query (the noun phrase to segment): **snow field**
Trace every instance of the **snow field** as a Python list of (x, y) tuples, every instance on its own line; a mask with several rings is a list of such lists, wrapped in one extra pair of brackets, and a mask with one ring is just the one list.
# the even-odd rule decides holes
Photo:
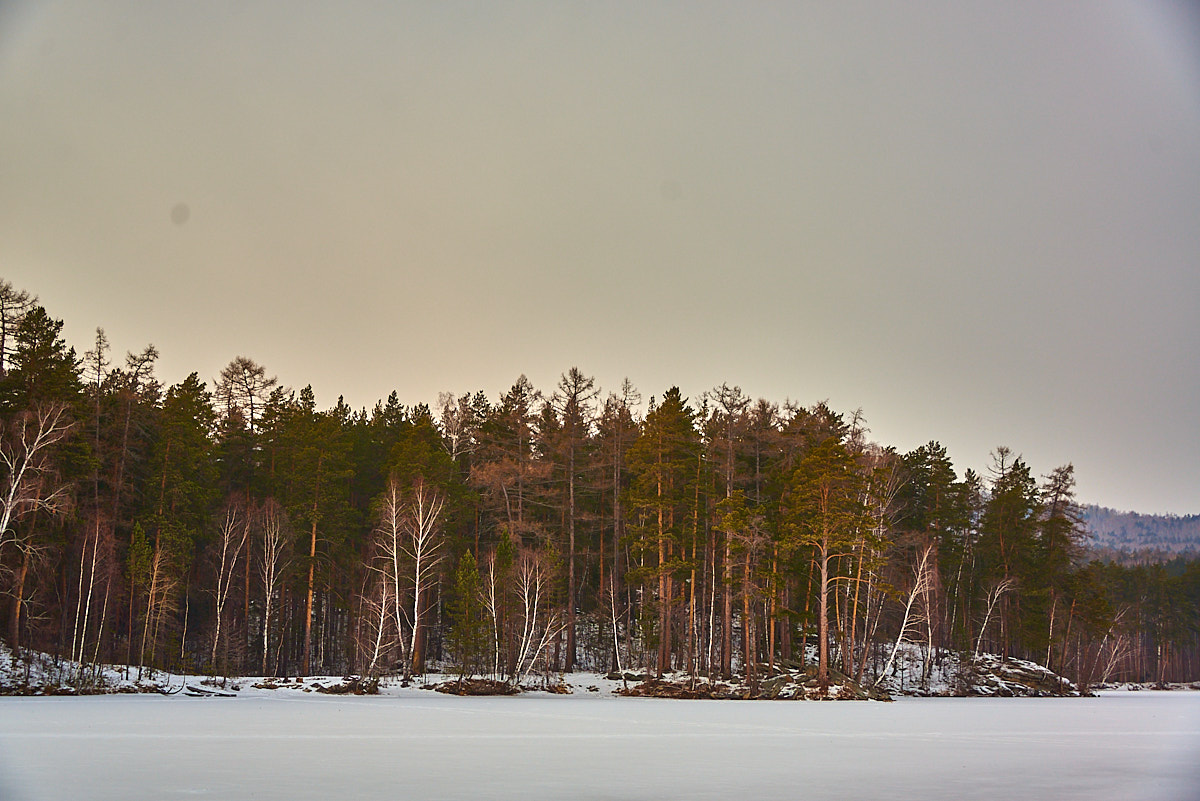
[(71, 698), (0, 698), (0, 798), (16, 801), (206, 798), (231, 799), (677, 799), (1055, 799), (1190, 801), (1200, 798), (1200, 693), (1110, 693), (1098, 698), (991, 699), (965, 698), (902, 699), (894, 703), (684, 701), (614, 697), (605, 693), (465, 698), (404, 689), (389, 697), (351, 697), (269, 691), (232, 699), (118, 695)]

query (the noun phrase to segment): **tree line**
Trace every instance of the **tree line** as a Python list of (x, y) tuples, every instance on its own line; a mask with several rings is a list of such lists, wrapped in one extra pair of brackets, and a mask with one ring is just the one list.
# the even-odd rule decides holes
[(890, 669), (893, 646), (908, 641), (921, 653), (923, 681), (943, 655), (991, 652), (1036, 660), (1078, 681), (1195, 679), (1200, 670), (1200, 562), (1130, 567), (1087, 560), (1071, 464), (1038, 477), (1018, 454), (999, 446), (986, 475), (958, 471), (937, 441), (903, 454), (869, 439), (862, 414), (751, 398), (727, 383), (690, 400), (673, 387), (645, 402), (628, 381), (607, 395), (581, 370), (571, 367), (548, 393), (521, 377), (495, 400), (480, 391), (441, 396), (435, 407), (402, 405), (396, 392), (370, 409), (318, 408), (311, 387), (291, 391), (250, 358), (238, 357), (209, 382), (194, 374), (168, 387), (156, 379), (154, 346), (117, 359), (101, 329), (81, 356), (62, 339), (62, 325), (27, 292), (0, 281), (0, 581), (5, 595), (3, 636), (11, 647), (42, 650), (80, 665), (80, 682), (100, 663), (227, 675), (422, 674), (431, 661), (508, 681), (584, 668), (738, 678), (752, 684), (783, 666), (812, 668), (822, 685), (847, 677), (862, 682)]
[(1151, 564), (1169, 561), (1177, 557), (1194, 558), (1200, 555), (1200, 515), (1151, 515), (1120, 511), (1094, 505), (1084, 505), (1083, 510), (1084, 522), (1090, 535), (1089, 546), (1092, 551), (1102, 553), (1106, 559), (1127, 564)]

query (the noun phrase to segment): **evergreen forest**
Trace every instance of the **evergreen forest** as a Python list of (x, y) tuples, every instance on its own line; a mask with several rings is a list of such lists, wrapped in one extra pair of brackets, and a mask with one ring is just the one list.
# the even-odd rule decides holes
[(0, 635), (11, 648), (37, 650), (71, 662), (220, 675), (420, 675), (435, 666), (511, 682), (575, 670), (671, 672), (754, 681), (781, 664), (809, 664), (825, 684), (838, 675), (862, 681), (886, 668), (890, 647), (905, 640), (929, 655), (994, 653), (1037, 661), (1083, 685), (1120, 680), (1165, 682), (1200, 679), (1200, 560), (1128, 565), (1089, 559), (1072, 465), (1033, 467), (1007, 447), (997, 447), (984, 474), (958, 470), (936, 440), (905, 454), (870, 439), (861, 413), (752, 398), (728, 383), (691, 399), (672, 386), (643, 395), (628, 383), (606, 393), (583, 371), (570, 367), (553, 387), (535, 388), (523, 375), (498, 396), (474, 390), (409, 407), (395, 391), (370, 409), (318, 408), (311, 388), (289, 389), (251, 358), (235, 357), (221, 373), (164, 386), (155, 375), (156, 348), (118, 355), (100, 330), (77, 350), (62, 338), (63, 324), (28, 291), (0, 281)]

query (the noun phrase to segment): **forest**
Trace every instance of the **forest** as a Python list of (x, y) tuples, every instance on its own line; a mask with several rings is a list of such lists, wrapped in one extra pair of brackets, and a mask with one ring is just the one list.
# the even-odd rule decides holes
[(992, 653), (1034, 660), (1083, 685), (1119, 680), (1164, 682), (1200, 679), (1200, 560), (1129, 566), (1089, 559), (1071, 464), (1038, 475), (1013, 449), (996, 447), (986, 474), (957, 470), (936, 440), (905, 454), (870, 439), (862, 413), (751, 398), (729, 383), (691, 399), (672, 386), (645, 399), (630, 383), (605, 394), (585, 372), (570, 367), (554, 387), (537, 389), (522, 375), (497, 398), (480, 391), (441, 395), (436, 405), (404, 405), (395, 391), (370, 409), (318, 408), (311, 387), (290, 390), (251, 358), (237, 356), (218, 375), (165, 386), (155, 377), (156, 349), (115, 355), (102, 330), (78, 352), (62, 336), (63, 324), (27, 290), (0, 281), (0, 634), (10, 647), (44, 652), (80, 665), (78, 682), (87, 682), (89, 665), (108, 664), (219, 675), (423, 675), (432, 665), (509, 682), (575, 670), (671, 672), (754, 681), (783, 664), (811, 666), (824, 686), (837, 675), (861, 681), (889, 668), (887, 656), (900, 641), (920, 647), (928, 667), (941, 653)]
[(1166, 562), (1179, 557), (1195, 557), (1200, 554), (1200, 515), (1150, 515), (1119, 511), (1094, 505), (1084, 505), (1083, 520), (1090, 536), (1089, 548), (1106, 560), (1129, 564)]

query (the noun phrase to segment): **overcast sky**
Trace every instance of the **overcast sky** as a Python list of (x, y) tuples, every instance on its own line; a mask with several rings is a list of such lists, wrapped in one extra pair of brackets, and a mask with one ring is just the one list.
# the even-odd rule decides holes
[(546, 3), (8, 2), (0, 6), (0, 276), (39, 295), (81, 354), (100, 325), (118, 352), (158, 346), (160, 380), (172, 384), (193, 370), (209, 381), (233, 356), (249, 355), (291, 387), (313, 384), (320, 405), (369, 406), (395, 388), (404, 403), (433, 402), (441, 389), (500, 395), (522, 372), (545, 391), (572, 365), (614, 390), (627, 375), (647, 398), (677, 384), (691, 398), (726, 381), (755, 396), (863, 410), (874, 439), (904, 451), (937, 438), (959, 467), (985, 468), (997, 444), (1023, 454), (1037, 475), (1073, 461), (1081, 500), (1146, 512), (1200, 513), (1200, 14), (1190, 2)]

